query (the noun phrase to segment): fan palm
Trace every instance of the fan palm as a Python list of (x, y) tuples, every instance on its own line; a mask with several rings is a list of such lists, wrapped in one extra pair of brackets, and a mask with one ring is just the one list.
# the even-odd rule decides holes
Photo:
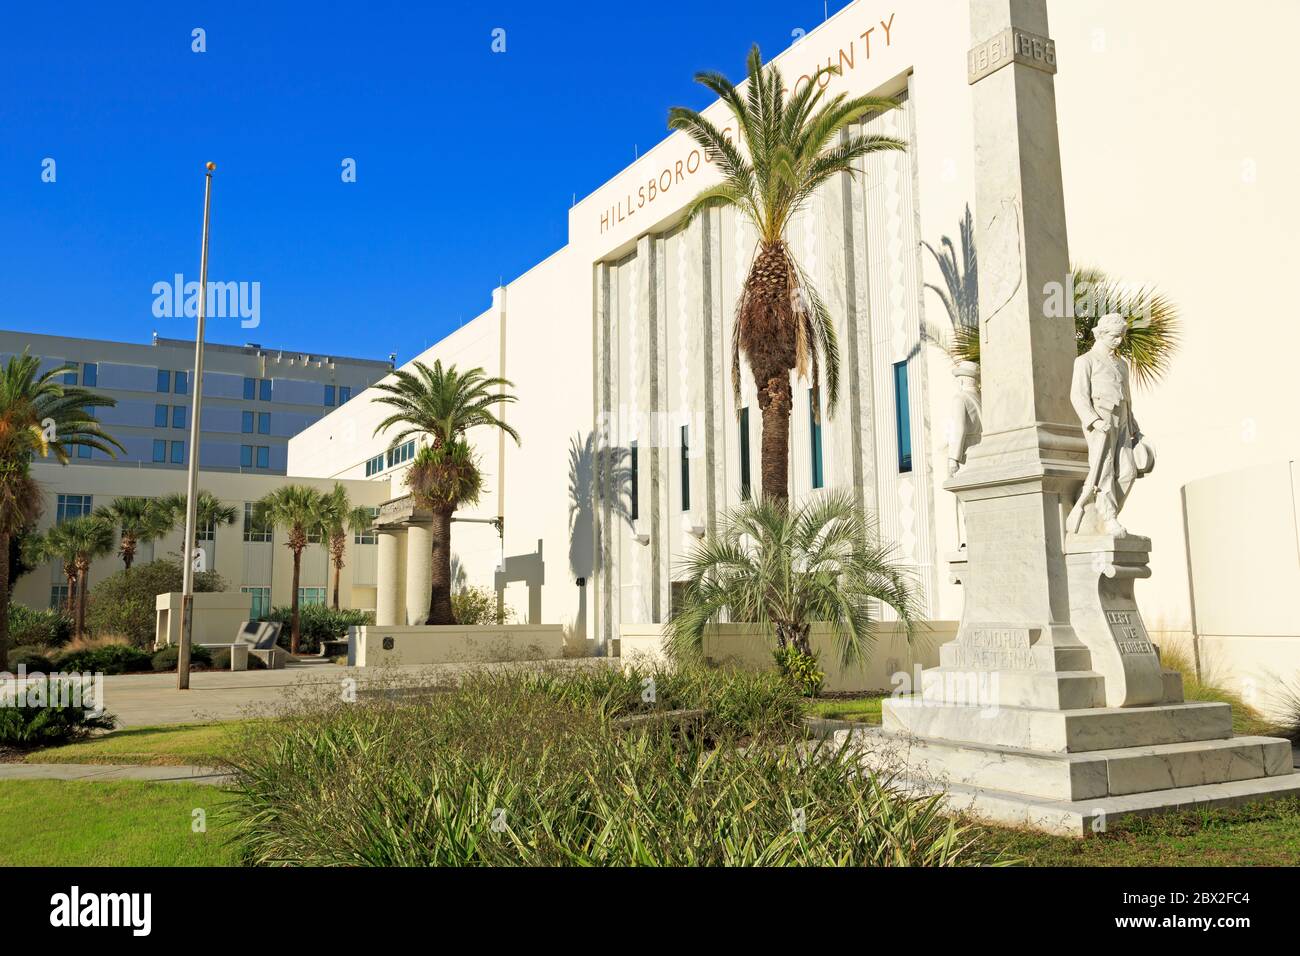
[(116, 527), (120, 542), (118, 551), (126, 571), (130, 571), (140, 545), (156, 540), (171, 530), (173, 523), (168, 507), (157, 500), (138, 497), (118, 497), (107, 506), (96, 510), (96, 514), (108, 521)]
[(40, 358), (26, 354), (10, 357), (0, 372), (0, 672), (8, 667), (9, 557), (11, 538), (33, 524), (43, 508), (42, 491), (29, 472), (32, 456), (53, 457), (62, 464), (67, 464), (74, 448), (86, 447), (114, 456), (123, 446), (104, 431), (94, 416), (94, 408), (115, 406), (115, 399), (62, 382), (62, 376), (74, 367), (61, 366), (42, 372)]
[(723, 620), (748, 621), (774, 632), (779, 650), (811, 655), (810, 631), (814, 622), (832, 625), (844, 664), (863, 659), (874, 645), (873, 605), (877, 602), (893, 609), (911, 637), (918, 612), (914, 585), (904, 568), (894, 562), (892, 547), (878, 542), (870, 523), (848, 492), (833, 492), (793, 506), (782, 500), (764, 497), (743, 503), (727, 514), (716, 533), (711, 533), (691, 550), (683, 565), (688, 577), (683, 596), (668, 625), (669, 642), (676, 653), (697, 653), (708, 627)]
[(76, 572), (77, 596), (74, 623), (75, 634), (81, 638), (85, 633), (85, 622), (88, 593), (88, 575), (91, 564), (94, 560), (109, 554), (113, 551), (115, 540), (115, 529), (112, 522), (101, 516), (89, 515), (66, 521), (57, 527), (57, 539), (72, 557)]
[(686, 212), (687, 222), (707, 209), (731, 207), (754, 224), (758, 234), (757, 250), (738, 300), (732, 347), (732, 382), (739, 408), (741, 387), (741, 354), (747, 360), (755, 382), (762, 419), (761, 463), (763, 496), (788, 498), (788, 439), (792, 397), (790, 372), (810, 377), (815, 392), (825, 371), (828, 407), (833, 409), (839, 396), (839, 358), (837, 341), (829, 310), (787, 244), (786, 231), (793, 218), (819, 187), (839, 174), (853, 175), (864, 156), (880, 151), (905, 149), (904, 142), (890, 137), (846, 132), (846, 128), (866, 115), (898, 106), (893, 99), (871, 96), (826, 95), (823, 83), (827, 74), (839, 74), (838, 67), (820, 68), (812, 78), (787, 97), (783, 77), (773, 64), (764, 65), (757, 44), (749, 53), (747, 87), (743, 93), (719, 72), (697, 72), (695, 79), (722, 99), (735, 116), (740, 142), (736, 144), (700, 112), (684, 107), (670, 109), (668, 127), (688, 133), (721, 172), (723, 181), (694, 197)]
[(254, 504), (253, 519), (257, 524), (283, 528), (287, 533), (286, 544), (293, 556), (290, 652), (297, 655), (300, 644), (300, 611), (299, 590), (302, 553), (312, 536), (324, 533), (327, 510), (326, 497), (322, 492), (307, 486), (290, 484), (277, 488)]
[[(199, 489), (196, 500), (196, 537), (204, 533), (215, 533), (216, 527), (233, 525), (238, 519), (239, 513), (235, 506), (225, 504), (213, 494), (205, 489)], [(160, 528), (159, 537), (179, 529), (183, 535), (187, 509), (187, 494), (173, 493), (156, 500), (155, 507)], [(189, 543), (182, 543), (183, 550)]]
[(413, 435), (427, 436), (429, 444), (421, 448), (406, 477), (415, 500), (434, 512), (432, 535), (432, 567), (429, 624), (455, 624), (451, 601), (451, 521), (457, 507), (477, 501), (483, 481), (472, 451), (462, 437), (471, 428), (482, 426), (498, 429), (520, 443), (519, 434), (492, 409), (518, 400), (506, 390), (514, 385), (504, 378), (488, 376), (481, 367), (462, 372), (453, 365), (444, 368), (440, 360), (431, 367), (419, 362), (412, 363), (415, 371), (396, 370), (392, 379), (372, 386), (382, 394), (372, 400), (396, 409), (376, 427), (374, 435), (394, 429), (390, 442), (394, 447)]
[(332, 601), (334, 610), (339, 610), (339, 595), (341, 571), (343, 567), (348, 534), (361, 534), (373, 526), (372, 510), (363, 506), (352, 506), (346, 489), (337, 482), (332, 491), (326, 494), (324, 500), (324, 522), (328, 537), (327, 544), (334, 570)]
[(71, 620), (75, 614), (77, 587), (76, 555), (68, 536), (64, 533), (62, 525), (56, 525), (42, 534), (32, 535), (24, 541), (27, 562), (33, 565), (55, 562), (61, 564), (67, 592), (63, 604), (63, 609)]
[[(1123, 315), (1129, 327), (1118, 352), (1127, 359), (1137, 383), (1150, 387), (1166, 375), (1181, 332), (1177, 306), (1152, 287), (1128, 288), (1097, 268), (1073, 266), (1070, 283), (1077, 355), (1084, 355), (1093, 345), (1092, 328), (1098, 318), (1110, 312)], [(924, 285), (939, 296), (949, 317), (950, 335), (927, 326), (926, 337), (943, 346), (955, 361), (980, 362), (978, 271), (971, 213), (968, 206), (959, 230), (961, 247), (960, 258), (950, 237), (941, 237), (942, 253), (928, 243), (922, 243), (936, 261), (945, 285), (930, 283)]]

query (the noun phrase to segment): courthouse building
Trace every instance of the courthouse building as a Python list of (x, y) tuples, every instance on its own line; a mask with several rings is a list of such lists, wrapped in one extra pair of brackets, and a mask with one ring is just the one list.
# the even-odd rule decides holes
[[(1183, 335), (1168, 374), (1155, 388), (1135, 390), (1135, 410), (1159, 463), (1136, 487), (1122, 518), (1132, 532), (1152, 537), (1151, 578), (1137, 583), (1138, 603), (1156, 641), (1196, 638), (1201, 660), (1241, 680), (1295, 675), (1300, 659), (1300, 551), (1295, 474), (1300, 437), (1287, 387), (1300, 346), (1300, 327), (1280, 305), (1277, 291), (1296, 250), (1289, 210), (1300, 209), (1300, 189), (1290, 171), (1300, 143), (1296, 126), (1278, 121), (1267, 95), (1243, 95), (1241, 76), (1257, 91), (1288, 89), (1289, 37), (1300, 29), (1300, 9), (1278, 3), (1271, 17), (1294, 26), (1260, 35), (1211, 4), (1160, 4), (1048, 2), (1071, 261), (1165, 293), (1181, 310)], [(460, 517), (503, 520), (503, 535), (488, 523), (452, 525), (458, 571), (469, 584), (500, 586), (523, 620), (562, 624), (594, 654), (613, 649), (622, 628), (667, 620), (683, 554), (757, 483), (761, 421), (748, 371), (738, 406), (731, 394), (729, 356), (735, 303), (755, 249), (753, 230), (729, 211), (713, 211), (684, 226), (683, 209), (716, 175), (706, 155), (684, 134), (672, 134), (569, 210), (569, 243), (493, 294), (491, 307), (416, 358), (483, 368), (511, 379), (520, 401), (506, 410), (523, 444), (485, 430), (472, 434), (488, 480), (483, 500)], [(943, 284), (922, 243), (952, 236), (975, 195), (967, 4), (956, 0), (857, 0), (779, 54), (786, 81), (805, 84), (819, 66), (839, 66), (828, 91), (896, 96), (901, 108), (862, 120), (861, 128), (902, 138), (909, 149), (868, 157), (859, 175), (832, 181), (815, 196), (790, 229), (791, 245), (832, 310), (840, 340), (842, 393), (838, 405), (814, 415), (810, 382), (796, 382), (789, 453), (793, 495), (848, 488), (872, 514), (918, 583), (925, 616), (940, 622), (960, 618), (962, 590), (948, 575), (946, 556), (959, 547), (956, 501), (945, 489), (948, 428), (955, 386), (949, 357), (922, 335), (948, 318), (928, 283)], [(376, 501), (403, 495), (402, 475), (415, 446), (394, 448), (372, 432), (385, 411), (364, 392), (288, 440), (287, 474), (377, 485)], [(406, 555), (390, 540), (379, 576), (402, 588)], [(599, 477), (612, 460), (621, 476), (619, 489), (601, 489)], [(743, 50), (718, 50), (718, 63), (740, 64)], [(732, 125), (722, 104), (706, 111), (720, 126)]]

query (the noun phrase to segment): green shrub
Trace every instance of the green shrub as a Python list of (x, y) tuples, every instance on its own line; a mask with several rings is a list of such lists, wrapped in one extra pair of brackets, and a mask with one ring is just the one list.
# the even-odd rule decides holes
[(1275, 692), (1276, 701), (1279, 718), (1277, 733), (1290, 740), (1293, 746), (1300, 746), (1300, 678), (1290, 682), (1281, 682)]
[[(156, 621), (156, 598), (159, 593), (181, 592), (183, 585), (183, 570), (177, 561), (157, 560), (116, 572), (94, 585), (90, 590), (87, 614), (87, 624), (90, 631), (98, 635), (113, 634), (123, 636), (139, 647), (151, 647), (155, 639)], [(195, 574), (194, 586), (196, 592), (226, 591), (228, 587), (223, 578), (213, 570)]]
[(10, 649), (8, 656), (9, 668), (12, 673), (16, 673), (19, 666), (25, 666), (27, 673), (39, 672), (48, 675), (55, 669), (44, 648), (29, 646), (18, 646)]
[(514, 610), (508, 606), (504, 606), (499, 613), (496, 593), (488, 588), (480, 587), (466, 587), (452, 594), (451, 600), (454, 617), (458, 624), (467, 625), (501, 625), (513, 623), (515, 618)]
[[(151, 669), (156, 672), (173, 672), (177, 670), (179, 655), (179, 647), (175, 645), (170, 645), (154, 653), (151, 659)], [(191, 669), (198, 667), (207, 667), (213, 663), (211, 652), (205, 647), (196, 644), (191, 646), (190, 665)], [(227, 657), (226, 666), (228, 670), (229, 662)]]
[(575, 695), (553, 692), (519, 675), (468, 678), (460, 685), (422, 699), (337, 707), (289, 716), (242, 747), (236, 763), (235, 842), (246, 862), (268, 865), (517, 865), (521, 866), (952, 865), (962, 862), (973, 844), (972, 831), (940, 812), (940, 799), (905, 796), (883, 781), (860, 773), (854, 754), (794, 737), (739, 746), (739, 739), (675, 735), (661, 728), (615, 731), (600, 712), (574, 703), (597, 685)]
[[(94, 730), (108, 730), (115, 726), (114, 717), (106, 714), (93, 715), (83, 706), (74, 706), (69, 702), (76, 698), (67, 696), (71, 681), (47, 680), (29, 683), (20, 699), (10, 697), (0, 705), (0, 746), (26, 749), (62, 744), (85, 737)], [(61, 701), (64, 706), (50, 706)]]
[(806, 697), (816, 697), (825, 679), (825, 673), (820, 669), (818, 659), (815, 655), (802, 653), (792, 646), (782, 649), (778, 648), (772, 652), (779, 673), (798, 686)]
[[(211, 665), (214, 670), (230, 670), (231, 651), (226, 647), (213, 652), (211, 656)], [(248, 670), (259, 670), (267, 668), (265, 662), (260, 658), (250, 653), (247, 660)]]
[(114, 675), (147, 671), (151, 669), (151, 653), (129, 645), (113, 644), (84, 650), (79, 650), (59, 655), (55, 662), (61, 671), (80, 673), (101, 673), (107, 675)]
[[(300, 607), (300, 654), (311, 654), (319, 651), (321, 642), (325, 640), (341, 640), (346, 638), (350, 626), (360, 626), (373, 623), (373, 612), (356, 609), (344, 609), (336, 610), (324, 605), (309, 605)], [(285, 650), (291, 646), (291, 607), (276, 607), (264, 619), (268, 621), (280, 622), (282, 626), (278, 642)]]
[(51, 609), (36, 610), (12, 602), (9, 607), (9, 633), (12, 644), (16, 646), (30, 645), (47, 648), (60, 647), (70, 639), (72, 631), (72, 623), (66, 614), (59, 610)]

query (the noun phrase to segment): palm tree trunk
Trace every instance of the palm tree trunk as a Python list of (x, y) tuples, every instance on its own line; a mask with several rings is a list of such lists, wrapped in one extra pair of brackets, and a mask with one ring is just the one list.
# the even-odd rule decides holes
[(130, 570), (132, 565), (137, 545), (136, 539), (134, 535), (129, 534), (123, 536), (121, 546), (121, 553), (124, 563), (124, 567), (126, 571)]
[(334, 611), (339, 611), (339, 598), (340, 582), (342, 563), (339, 555), (334, 558), (334, 575), (332, 599)]
[(430, 606), (427, 625), (448, 625), (456, 623), (451, 602), (451, 521), (453, 510), (434, 510), (434, 519), (431, 531), (432, 547), (432, 582)]
[(764, 497), (774, 500), (788, 500), (789, 494), (788, 461), (789, 439), (789, 426), (792, 398), (788, 372), (771, 378), (765, 383), (759, 383), (758, 399), (762, 416), (761, 457), (761, 487)]
[(301, 550), (295, 548), (293, 555), (291, 616), (291, 633), (290, 652), (295, 655), (299, 653), (300, 635), (299, 592)]
[(9, 574), (9, 551), (11, 535), (6, 532), (0, 534), (0, 673), (8, 670), (9, 625), (8, 616), (10, 601)]
[(76, 631), (79, 638), (84, 638), (85, 628), (86, 596), (87, 589), (86, 568), (78, 567), (78, 588), (76, 622)]

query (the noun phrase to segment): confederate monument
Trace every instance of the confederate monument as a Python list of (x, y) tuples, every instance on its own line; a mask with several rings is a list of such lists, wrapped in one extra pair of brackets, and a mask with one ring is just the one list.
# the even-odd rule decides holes
[(885, 702), (882, 731), (846, 731), (862, 746), (864, 763), (896, 769), (916, 789), (944, 788), (950, 804), (986, 817), (1074, 835), (1104, 826), (1108, 817), (1196, 804), (1222, 804), (1300, 792), (1288, 741), (1257, 737), (1233, 738), (1228, 704), (1183, 702), (1180, 674), (1162, 669), (1133, 597), (1134, 581), (1149, 577), (1150, 539), (1128, 533), (1117, 518), (1136, 476), (1151, 463), (1133, 416), (1127, 366), (1114, 354), (1126, 329), (1110, 315), (1098, 323), (1095, 349), (1076, 358), (1074, 324), (1045, 307), (1052, 290), (1063, 287), (1070, 273), (1055, 105), (1056, 49), (1049, 36), (1045, 0), (970, 0), (972, 36), (967, 73), (972, 92), (981, 341), (982, 434), (944, 485), (962, 502), (967, 546), (952, 557), (953, 578), (963, 585), (964, 606), (957, 638), (940, 649), (940, 666), (923, 672), (919, 689)]

